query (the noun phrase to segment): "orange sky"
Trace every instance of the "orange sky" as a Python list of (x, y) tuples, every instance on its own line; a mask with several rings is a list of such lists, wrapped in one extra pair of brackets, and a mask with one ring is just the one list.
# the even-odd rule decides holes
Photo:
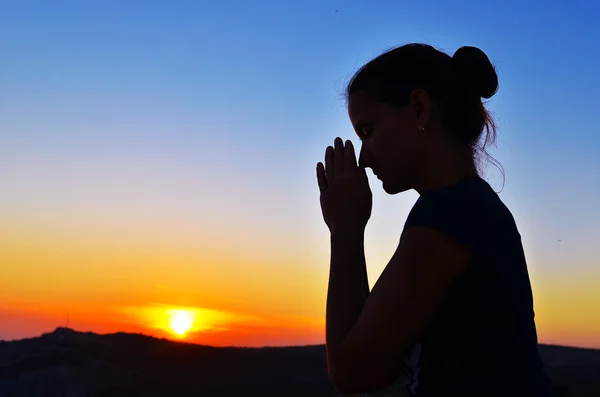
[[(25, 222), (23, 217), (0, 226), (0, 263), (12, 265), (2, 267), (0, 278), (0, 299), (1, 337), (7, 339), (39, 335), (63, 324), (76, 329), (104, 333), (120, 331), (135, 332), (205, 344), (249, 346), (309, 344), (323, 343), (324, 338), (324, 315), (327, 273), (327, 239), (318, 244), (316, 235), (312, 250), (299, 250), (281, 240), (280, 249), (269, 251), (265, 245), (250, 245), (232, 236), (233, 250), (223, 243), (218, 232), (197, 237), (199, 242), (206, 238), (211, 244), (193, 244), (175, 233), (168, 236), (140, 228), (135, 231), (103, 230), (98, 221), (93, 229), (85, 230), (82, 224), (46, 229), (38, 222)], [(530, 267), (535, 292), (538, 329), (541, 342), (596, 347), (600, 347), (600, 292), (595, 288), (592, 275), (573, 275), (572, 279), (557, 278), (547, 274), (534, 263)], [(178, 336), (170, 329), (169, 312), (177, 309), (190, 312), (195, 321), (186, 336)], [(370, 255), (372, 285), (380, 272), (393, 245), (383, 244), (380, 255)], [(372, 251), (379, 247), (371, 242)]]
[[(175, 236), (168, 240), (149, 236), (142, 231), (130, 238), (127, 233), (104, 233), (97, 225), (93, 233), (68, 231), (60, 228), (45, 230), (35, 223), (9, 222), (0, 227), (0, 263), (11, 264), (0, 269), (0, 338), (32, 336), (66, 324), (76, 329), (100, 332), (128, 331), (177, 338), (169, 328), (169, 309), (183, 309), (194, 313), (194, 326), (184, 340), (213, 345), (281, 345), (321, 343), (323, 338), (325, 281), (324, 272), (315, 272), (316, 266), (294, 266), (294, 261), (275, 250), (261, 254), (259, 249), (237, 244), (235, 251), (218, 245), (215, 235), (197, 238), (211, 238), (211, 245), (187, 245)], [(295, 260), (308, 260), (306, 256)]]

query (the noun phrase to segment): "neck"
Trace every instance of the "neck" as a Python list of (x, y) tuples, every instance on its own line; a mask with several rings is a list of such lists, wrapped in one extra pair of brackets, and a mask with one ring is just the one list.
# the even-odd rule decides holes
[(415, 183), (414, 188), (420, 195), (427, 191), (455, 184), (463, 178), (467, 176), (476, 176), (478, 175), (473, 158), (472, 150), (441, 150), (433, 151), (428, 158), (424, 159), (424, 166)]

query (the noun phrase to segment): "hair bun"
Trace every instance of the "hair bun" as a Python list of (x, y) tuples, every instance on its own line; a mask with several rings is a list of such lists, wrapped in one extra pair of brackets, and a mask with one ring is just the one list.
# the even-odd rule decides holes
[(494, 68), (486, 54), (477, 47), (463, 46), (456, 51), (452, 58), (456, 66), (461, 80), (467, 85), (468, 90), (479, 97), (486, 98), (491, 98), (496, 92), (498, 88), (498, 77)]

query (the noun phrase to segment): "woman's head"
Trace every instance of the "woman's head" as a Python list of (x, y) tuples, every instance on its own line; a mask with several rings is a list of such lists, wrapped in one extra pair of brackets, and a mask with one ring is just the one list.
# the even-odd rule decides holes
[(383, 187), (388, 193), (393, 194), (417, 187), (422, 179), (452, 164), (474, 168), (474, 157), (481, 153), (485, 154), (485, 146), (495, 141), (495, 126), (482, 102), (482, 98), (490, 98), (498, 89), (498, 79), (495, 71), (487, 56), (476, 47), (461, 47), (452, 57), (430, 46), (422, 44), (409, 44), (391, 50), (377, 57), (362, 67), (351, 79), (346, 93), (350, 118), (357, 133), (363, 142), (358, 162), (363, 166), (370, 167), (383, 183)]

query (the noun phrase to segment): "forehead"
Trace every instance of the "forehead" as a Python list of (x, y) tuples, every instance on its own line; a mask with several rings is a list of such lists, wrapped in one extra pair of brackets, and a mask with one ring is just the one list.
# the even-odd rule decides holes
[(377, 109), (377, 102), (375, 101), (367, 95), (363, 94), (351, 94), (348, 99), (348, 111), (349, 117), (352, 123), (355, 124), (359, 122), (365, 118), (372, 117)]

